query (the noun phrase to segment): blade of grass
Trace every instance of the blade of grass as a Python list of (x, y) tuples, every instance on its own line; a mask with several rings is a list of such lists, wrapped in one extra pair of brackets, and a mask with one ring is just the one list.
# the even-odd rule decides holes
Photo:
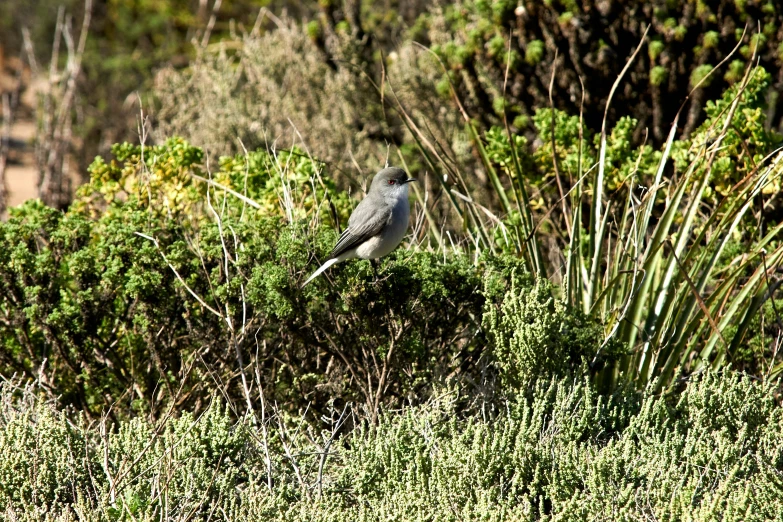
[(648, 24), (638, 45), (613, 84), (606, 102), (600, 141), (599, 164), (593, 186), (593, 203), (590, 220), (590, 243), (589, 248), (592, 256), (588, 289), (587, 307), (592, 308), (594, 296), (596, 295), (596, 283), (598, 279), (598, 270), (603, 257), (601, 253), (605, 230), (604, 224), (606, 220), (602, 215), (602, 206), (606, 160), (606, 144), (608, 111), (613, 97), (622, 79), (635, 59), (644, 43), (650, 27)]

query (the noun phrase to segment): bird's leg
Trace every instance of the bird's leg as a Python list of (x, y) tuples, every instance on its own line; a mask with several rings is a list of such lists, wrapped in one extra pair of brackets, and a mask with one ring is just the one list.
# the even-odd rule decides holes
[(377, 262), (375, 259), (369, 259), (373, 272), (376, 284), (378, 281)]

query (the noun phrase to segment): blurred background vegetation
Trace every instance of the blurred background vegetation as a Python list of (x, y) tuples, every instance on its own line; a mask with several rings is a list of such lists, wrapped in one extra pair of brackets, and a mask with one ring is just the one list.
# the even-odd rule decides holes
[[(610, 125), (624, 115), (635, 118), (631, 142), (661, 144), (681, 103), (688, 99), (678, 135), (687, 138), (706, 117), (702, 106), (741, 78), (746, 63), (754, 60), (772, 74), (765, 104), (765, 129), (782, 129), (783, 41), (779, 10), (772, 1), (549, 2), (472, 1), (450, 3), (407, 1), (372, 2), (357, 0), (308, 2), (251, 0), (129, 1), (37, 0), (33, 2), (9, 0), (0, 7), (0, 46), (5, 76), (21, 75), (38, 128), (36, 140), (41, 145), (66, 138), (57, 166), (41, 156), (36, 163), (40, 178), (63, 175), (78, 184), (87, 181), (86, 168), (97, 154), (105, 157), (113, 143), (138, 139), (140, 109), (150, 116), (153, 135), (159, 141), (176, 133), (215, 154), (240, 152), (239, 137), (248, 149), (272, 146), (278, 139), (288, 147), (294, 126), (315, 155), (343, 174), (341, 184), (377, 166), (391, 146), (406, 154), (414, 139), (397, 111), (397, 100), (415, 120), (423, 123), (450, 159), (488, 189), (491, 182), (475, 166), (463, 120), (455, 109), (454, 93), (474, 123), (485, 130), (506, 120), (514, 132), (535, 138), (534, 111), (550, 105), (549, 89), (554, 106), (574, 116), (582, 111), (588, 128), (599, 128), (612, 84), (649, 24), (643, 52), (634, 62), (608, 113)], [(90, 10), (83, 56), (76, 55), (86, 7)], [(729, 61), (689, 96), (692, 87), (726, 56)], [(63, 207), (75, 188), (64, 187), (65, 195), (43, 197)], [(68, 85), (74, 57), (81, 61), (70, 99)], [(49, 74), (54, 47), (58, 69)], [(409, 167), (417, 171), (416, 158), (408, 155)], [(48, 115), (62, 106), (66, 114)]]

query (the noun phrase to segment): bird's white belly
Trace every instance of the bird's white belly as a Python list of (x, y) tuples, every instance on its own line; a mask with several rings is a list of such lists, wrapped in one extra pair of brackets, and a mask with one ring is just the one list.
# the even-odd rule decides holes
[(389, 224), (385, 228), (381, 234), (366, 241), (356, 248), (356, 257), (363, 259), (376, 259), (384, 256), (392, 252), (401, 242), (405, 236), (408, 228), (409, 216), (409, 204), (407, 198), (400, 200), (393, 210), (393, 214)]

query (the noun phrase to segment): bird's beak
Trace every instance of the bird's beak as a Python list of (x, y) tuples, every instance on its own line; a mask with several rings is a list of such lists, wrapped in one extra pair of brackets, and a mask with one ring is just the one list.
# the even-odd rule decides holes
[(417, 181), (417, 179), (415, 178), (407, 178), (403, 183), (403, 184), (407, 184), (408, 183)]

